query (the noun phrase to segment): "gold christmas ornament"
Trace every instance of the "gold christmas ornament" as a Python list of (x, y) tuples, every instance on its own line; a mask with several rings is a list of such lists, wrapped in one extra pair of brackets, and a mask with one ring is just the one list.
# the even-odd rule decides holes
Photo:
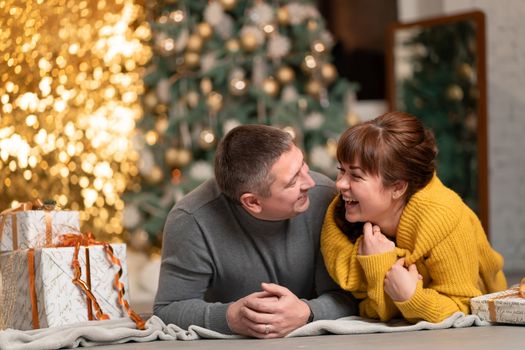
[(172, 167), (185, 167), (191, 162), (192, 158), (192, 153), (190, 150), (183, 148), (169, 148), (165, 154), (165, 159), (167, 164)]
[(211, 25), (209, 23), (205, 22), (202, 22), (197, 25), (197, 32), (199, 35), (203, 40), (207, 40), (210, 39), (213, 33), (213, 29)]
[(321, 85), (319, 81), (315, 80), (310, 80), (306, 85), (305, 90), (309, 95), (315, 98), (319, 96), (321, 89), (322, 86)]
[(235, 39), (229, 39), (226, 43), (226, 49), (231, 53), (235, 53), (239, 51), (240, 47), (239, 41)]
[(160, 182), (161, 181), (163, 177), (163, 173), (160, 167), (156, 165), (151, 169), (151, 170), (147, 176), (146, 175), (146, 179), (149, 183), (154, 184), (156, 184)]
[(277, 81), (272, 77), (268, 77), (263, 81), (262, 86), (263, 91), (268, 95), (274, 97), (276, 96), (279, 90), (279, 85)]
[(473, 70), (472, 66), (466, 63), (462, 63), (457, 69), (458, 72), (463, 78), (467, 79), (471, 79), (473, 76)]
[(329, 84), (336, 80), (336, 79), (338, 75), (336, 67), (333, 64), (329, 63), (324, 63), (321, 67), (321, 75), (324, 81), (328, 84)]
[(276, 71), (276, 76), (279, 82), (284, 85), (289, 83), (293, 81), (295, 77), (295, 75), (294, 71), (291, 67), (287, 66), (282, 66)]
[(199, 136), (198, 143), (200, 147), (206, 150), (211, 149), (214, 145), (216, 141), (216, 137), (214, 131), (209, 128), (205, 128), (200, 132)]
[(317, 40), (313, 42), (311, 47), (312, 51), (317, 53), (320, 54), (324, 53), (326, 50), (326, 45), (322, 42), (319, 40)]
[(199, 66), (200, 62), (200, 56), (198, 53), (192, 52), (186, 52), (184, 55), (184, 61), (186, 65), (190, 68), (195, 68)]
[(447, 89), (447, 97), (451, 100), (456, 101), (460, 101), (462, 100), (464, 95), (463, 91), (460, 86), (456, 84), (451, 84)]
[(155, 128), (158, 132), (159, 134), (163, 134), (166, 130), (168, 126), (169, 123), (167, 118), (165, 117), (158, 119), (155, 124)]
[(329, 155), (333, 158), (335, 159), (337, 154), (337, 142), (335, 139), (331, 138), (329, 138), (326, 143), (326, 150)]
[(200, 83), (200, 88), (201, 90), (204, 95), (208, 95), (212, 90), (213, 88), (212, 81), (208, 78), (203, 78)]
[(351, 111), (347, 113), (346, 117), (346, 121), (349, 126), (353, 126), (358, 124), (360, 123), (360, 119), (358, 115), (355, 112)]
[(203, 39), (197, 34), (191, 34), (189, 38), (186, 47), (188, 51), (196, 52), (200, 52), (202, 48), (203, 44)]
[(223, 98), (222, 95), (216, 92), (212, 92), (208, 95), (206, 103), (209, 109), (213, 112), (218, 112), (222, 107)]
[(277, 9), (277, 16), (279, 24), (284, 25), (288, 25), (290, 22), (290, 17), (289, 12), (287, 7), (284, 6)]
[(198, 106), (200, 96), (199, 95), (197, 91), (192, 90), (187, 93), (185, 97), (185, 100), (188, 107), (193, 108), (197, 107), (197, 104)]
[(302, 70), (309, 74), (315, 69), (318, 67), (318, 63), (316, 59), (313, 55), (306, 55), (301, 65)]
[(241, 78), (232, 78), (230, 82), (229, 87), (229, 91), (235, 96), (239, 96), (244, 95), (247, 89), (247, 83), (245, 79)]
[(219, 0), (219, 2), (224, 9), (228, 11), (233, 9), (236, 6), (237, 2), (236, 0)]
[(317, 21), (312, 19), (309, 19), (307, 23), (307, 28), (311, 31), (315, 31), (317, 30), (319, 26)]
[(255, 35), (250, 32), (246, 32), (241, 35), (240, 41), (241, 39), (241, 45), (244, 50), (248, 52), (251, 52), (258, 48), (258, 44), (257, 39)]

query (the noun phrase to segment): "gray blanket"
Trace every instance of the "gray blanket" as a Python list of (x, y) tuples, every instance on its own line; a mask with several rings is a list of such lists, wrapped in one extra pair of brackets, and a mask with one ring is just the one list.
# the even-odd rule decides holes
[[(147, 322), (145, 330), (139, 330), (135, 328), (135, 324), (129, 319), (121, 319), (102, 321), (90, 321), (69, 326), (23, 331), (8, 329), (0, 332), (0, 349), (5, 350), (33, 349), (46, 350), (65, 348), (87, 347), (101, 345), (119, 344), (132, 341), (137, 342), (149, 342), (159, 340), (193, 340), (205, 338), (231, 339), (241, 337), (219, 333), (197, 326), (190, 326), (187, 331), (173, 324), (164, 324), (162, 320), (153, 315)], [(473, 326), (485, 326), (491, 324), (473, 315), (468, 315), (458, 312), (440, 323), (432, 323), (421, 321), (415, 324), (410, 324), (402, 320), (384, 323), (355, 316), (343, 318), (336, 320), (322, 320), (310, 323), (290, 333), (287, 337), (309, 336), (327, 334), (353, 334), (412, 331), (427, 329), (459, 328)]]

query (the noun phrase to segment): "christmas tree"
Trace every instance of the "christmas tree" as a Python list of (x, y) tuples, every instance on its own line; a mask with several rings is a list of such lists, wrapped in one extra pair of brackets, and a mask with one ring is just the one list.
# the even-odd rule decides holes
[(306, 158), (312, 168), (333, 175), (336, 168), (335, 151), (337, 137), (350, 124), (358, 122), (352, 110), (354, 85), (338, 77), (336, 69), (331, 62), (330, 50), (333, 44), (331, 36), (325, 28), (324, 21), (312, 1), (274, 1), (234, 0), (205, 1), (187, 0), (165, 0), (148, 5), (154, 55), (144, 80), (146, 89), (143, 99), (144, 115), (134, 142), (140, 154), (140, 180), (124, 197), (126, 204), (123, 223), (129, 232), (127, 239), (135, 248), (152, 251), (161, 246), (163, 224), (170, 208), (188, 192), (213, 175), (213, 158), (216, 145), (222, 136), (238, 124), (259, 123), (277, 126), (290, 132), (298, 145), (304, 149)]
[(438, 145), (437, 170), (442, 181), (457, 192), (470, 207), (479, 214), (478, 167), (476, 142), (478, 135), (477, 115), (479, 95), (476, 78), (476, 74), (478, 55), (476, 51), (476, 24), (472, 21), (455, 21), (455, 22), (425, 27), (416, 27), (396, 38), (400, 48), (399, 57), (404, 57), (398, 68), (398, 74), (401, 78), (396, 83), (400, 92), (397, 96), (396, 106), (422, 119), (426, 126), (433, 130)]

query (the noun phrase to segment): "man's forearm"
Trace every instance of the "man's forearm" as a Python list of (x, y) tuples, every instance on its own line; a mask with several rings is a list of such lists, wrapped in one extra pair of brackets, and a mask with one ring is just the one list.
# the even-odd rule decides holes
[(154, 314), (162, 319), (166, 323), (174, 324), (184, 329), (188, 329), (189, 325), (195, 325), (219, 332), (225, 334), (233, 334), (228, 326), (226, 319), (226, 310), (230, 304), (216, 303), (208, 303), (202, 300), (196, 299), (173, 302), (167, 305), (156, 304), (154, 308)]
[(306, 301), (310, 308), (313, 314), (313, 321), (325, 319), (337, 319), (339, 318), (358, 314), (358, 301), (348, 292), (341, 290), (332, 291), (326, 292), (314, 299), (308, 300)]

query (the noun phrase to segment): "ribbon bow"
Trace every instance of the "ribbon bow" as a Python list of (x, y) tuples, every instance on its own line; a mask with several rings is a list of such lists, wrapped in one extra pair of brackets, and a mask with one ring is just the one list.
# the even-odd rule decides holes
[(500, 295), (489, 299), (488, 302), (488, 308), (490, 320), (494, 322), (496, 321), (496, 307), (494, 301), (498, 299), (502, 299), (510, 297), (520, 297), (525, 299), (525, 277), (523, 277), (520, 282), (519, 286), (514, 288), (510, 288), (509, 290), (514, 291), (514, 292), (507, 294)]
[[(88, 297), (88, 301), (92, 302), (96, 312), (97, 319), (102, 320), (109, 319), (108, 315), (103, 313), (96, 299), (91, 290), (90, 285), (81, 279), (81, 269), (78, 257), (80, 246), (99, 245), (103, 245), (106, 254), (113, 264), (118, 266), (119, 270), (116, 274), (114, 280), (114, 285), (118, 292), (118, 302), (124, 309), (128, 315), (135, 323), (138, 329), (145, 329), (145, 324), (144, 320), (130, 308), (128, 301), (124, 297), (125, 293), (124, 284), (120, 281), (123, 271), (121, 262), (114, 254), (113, 249), (109, 243), (97, 241), (90, 231), (86, 234), (64, 234), (59, 237), (59, 242), (55, 247), (75, 247), (72, 265), (74, 272), (74, 277), (72, 282), (81, 288)], [(91, 309), (88, 304), (88, 309)]]

